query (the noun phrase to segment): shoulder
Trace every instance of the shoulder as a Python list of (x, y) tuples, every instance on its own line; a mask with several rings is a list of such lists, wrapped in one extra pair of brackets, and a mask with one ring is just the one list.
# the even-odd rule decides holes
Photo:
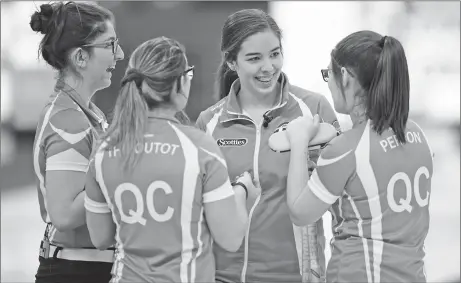
[(60, 107), (59, 106), (50, 114), (49, 121), (49, 126), (53, 129), (60, 129), (70, 133), (78, 133), (82, 131), (90, 131), (91, 127), (84, 114), (80, 109), (76, 108)]
[(179, 125), (175, 125), (179, 131), (180, 131), (192, 142), (195, 147), (199, 151), (199, 155), (201, 159), (207, 159), (211, 157), (212, 159), (216, 159), (222, 163), (226, 164), (221, 152), (214, 138), (210, 135), (196, 128), (191, 126)]
[(213, 138), (211, 136), (200, 130), (195, 127), (189, 125), (175, 124), (171, 123), (172, 127), (175, 128), (175, 131), (177, 135), (181, 135), (182, 134), (186, 137), (197, 147), (203, 146), (203, 145), (211, 143), (215, 143)]
[(319, 162), (321, 162), (320, 159), (326, 159), (330, 160), (334, 159), (338, 160), (343, 158), (347, 156), (353, 156), (358, 144), (360, 140), (362, 131), (359, 129), (353, 129), (343, 133), (331, 140), (328, 144), (323, 150), (320, 157)]
[(223, 98), (214, 104), (203, 111), (199, 114), (199, 119), (204, 120), (202, 121), (207, 121), (211, 120), (213, 116), (221, 113), (225, 105), (226, 100), (227, 102), (227, 97), (225, 97)]
[(304, 89), (295, 85), (289, 85), (289, 93), (290, 99), (294, 100), (296, 104), (300, 105), (301, 108), (307, 106), (312, 114), (320, 114), (321, 116), (325, 115), (325, 108), (327, 107), (331, 108), (329, 103), (325, 96), (319, 93)]
[(305, 89), (295, 85), (290, 85), (289, 87), (289, 91), (291, 95), (296, 97), (304, 101), (314, 102), (317, 103), (323, 99), (325, 99), (325, 98), (322, 94), (308, 90)]

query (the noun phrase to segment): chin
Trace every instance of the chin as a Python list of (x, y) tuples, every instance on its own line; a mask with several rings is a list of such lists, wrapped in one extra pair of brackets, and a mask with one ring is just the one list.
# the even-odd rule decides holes
[(272, 86), (263, 88), (256, 85), (253, 86), (255, 92), (263, 95), (267, 95), (273, 93), (274, 90), (277, 86), (277, 82), (275, 82)]
[(110, 79), (106, 79), (102, 81), (101, 82), (96, 88), (97, 91), (100, 90), (107, 88), (111, 85), (111, 81)]

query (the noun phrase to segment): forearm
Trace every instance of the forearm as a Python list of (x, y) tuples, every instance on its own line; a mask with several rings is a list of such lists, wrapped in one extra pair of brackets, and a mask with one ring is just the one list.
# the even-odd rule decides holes
[(86, 222), (86, 212), (84, 206), (85, 191), (81, 191), (74, 199), (70, 205), (64, 204), (61, 208), (61, 214), (60, 218), (62, 223), (57, 224), (53, 223), (59, 231), (63, 231), (72, 230), (85, 224)]
[(239, 185), (237, 185), (233, 187), (235, 194), (235, 200), (237, 212), (237, 216), (239, 220), (243, 223), (245, 227), (248, 222), (248, 221), (247, 198), (245, 189)]
[(291, 214), (294, 219), (300, 217), (299, 212), (303, 210), (302, 207), (305, 202), (303, 199), (304, 194), (303, 193), (306, 189), (306, 185), (309, 180), (308, 163), (309, 154), (307, 144), (303, 143), (293, 143), (291, 147), (290, 158), (287, 182), (287, 200), (289, 209)]

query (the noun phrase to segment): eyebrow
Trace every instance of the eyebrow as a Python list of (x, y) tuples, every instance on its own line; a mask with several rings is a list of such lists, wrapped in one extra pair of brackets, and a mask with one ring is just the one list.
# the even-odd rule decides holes
[[(248, 53), (244, 56), (252, 56), (259, 55), (262, 53)], [(273, 48), (270, 52), (270, 53), (280, 49), (280, 46)]]

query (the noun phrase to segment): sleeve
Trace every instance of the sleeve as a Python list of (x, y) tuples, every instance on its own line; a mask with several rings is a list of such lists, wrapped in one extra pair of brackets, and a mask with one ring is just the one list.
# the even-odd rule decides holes
[(208, 203), (224, 199), (234, 195), (233, 189), (229, 179), (226, 161), (213, 138), (207, 135), (204, 137), (199, 150), (199, 154), (203, 175), (203, 203)]
[(109, 207), (98, 183), (96, 180), (96, 172), (94, 159), (92, 159), (89, 164), (88, 172), (87, 175), (87, 179), (85, 187), (86, 197), (85, 195), (84, 205), (87, 211), (95, 213), (109, 213), (110, 211)]
[(75, 109), (67, 109), (59, 112), (51, 117), (46, 127), (47, 136), (45, 141), (46, 163), (46, 171), (57, 170), (78, 171), (83, 172), (87, 171), (92, 148), (92, 144), (93, 138), (90, 125), (85, 118), (83, 113)]
[(326, 97), (322, 95), (319, 100), (318, 108), (317, 112), (323, 121), (324, 122), (332, 124), (340, 134), (341, 128), (334, 110), (329, 102)]
[(313, 193), (320, 199), (326, 203), (333, 204), (343, 193), (350, 178), (355, 170), (355, 157), (353, 149), (348, 149), (344, 146), (343, 139), (339, 138), (336, 138), (323, 150), (317, 162), (317, 166), (309, 179), (308, 186)]

